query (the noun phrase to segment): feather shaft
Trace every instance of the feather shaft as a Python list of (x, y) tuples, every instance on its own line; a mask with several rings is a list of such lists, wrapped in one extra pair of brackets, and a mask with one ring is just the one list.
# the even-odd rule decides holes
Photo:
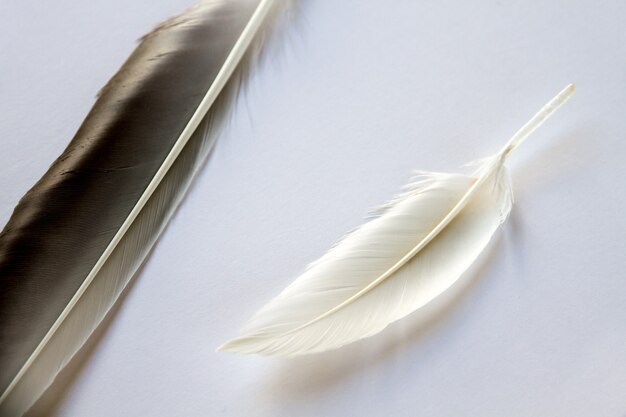
[(505, 160), (510, 154), (552, 115), (571, 98), (575, 91), (575, 84), (569, 84), (547, 103), (525, 124), (515, 133), (500, 152)]

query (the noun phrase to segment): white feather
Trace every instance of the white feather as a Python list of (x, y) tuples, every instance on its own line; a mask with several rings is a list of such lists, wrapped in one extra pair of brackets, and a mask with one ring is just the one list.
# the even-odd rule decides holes
[(478, 169), (471, 175), (431, 173), (421, 173), (404, 193), (383, 207), (378, 216), (351, 233), (311, 266), (278, 296), (256, 313), (241, 331), (242, 335), (220, 347), (222, 351), (289, 356), (330, 350), (378, 333), (391, 323), (422, 307), (450, 287), (469, 267), (483, 250), (499, 226), (509, 214), (512, 204), (512, 190), (503, 164), (510, 153), (571, 96), (575, 86), (569, 85), (522, 127), (500, 152), (477, 163)]

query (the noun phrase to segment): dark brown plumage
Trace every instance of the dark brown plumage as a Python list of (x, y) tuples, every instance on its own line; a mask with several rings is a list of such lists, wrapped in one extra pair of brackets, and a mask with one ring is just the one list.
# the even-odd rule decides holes
[[(15, 388), (10, 385), (41, 343), (79, 289), (146, 189), (198, 107), (259, 3), (255, 0), (205, 1), (184, 13), (164, 23), (142, 39), (140, 44), (117, 73), (102, 90), (94, 106), (67, 148), (37, 183), (20, 201), (0, 236), (0, 394), (20, 397), (29, 391), (42, 390), (49, 384), (44, 374), (57, 372), (52, 364), (44, 369), (37, 368)], [(144, 258), (187, 188), (193, 174), (210, 150), (214, 140), (213, 130), (221, 108), (217, 102), (206, 116), (126, 234), (126, 240), (117, 247), (103, 268), (104, 274), (118, 269), (119, 277), (101, 283), (94, 281), (79, 302), (89, 311), (81, 317), (67, 318), (66, 328), (99, 322)], [(60, 328), (45, 347), (53, 357), (71, 335), (71, 329)], [(21, 409), (27, 401), (4, 398), (0, 402), (0, 416), (25, 411)], [(63, 366), (91, 333), (92, 327), (78, 342), (68, 358), (55, 359), (57, 367)], [(107, 292), (114, 299), (108, 303), (99, 300), (97, 291)]]

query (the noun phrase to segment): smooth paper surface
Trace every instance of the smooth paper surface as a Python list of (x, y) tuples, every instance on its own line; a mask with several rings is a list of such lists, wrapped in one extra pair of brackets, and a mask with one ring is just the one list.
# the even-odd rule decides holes
[[(298, 18), (285, 34), (283, 45), (272, 48), (236, 109), (232, 123), (136, 279), (109, 318), (29, 416), (245, 416), (252, 417), (375, 416), (616, 416), (626, 416), (626, 261), (624, 238), (626, 231), (626, 56), (625, 7), (620, 1), (521, 2), (391, 2), (322, 0), (302, 3)], [(492, 154), (548, 99), (570, 82), (577, 83), (577, 94), (509, 159), (517, 199), (511, 216), (478, 264), (448, 294), (421, 313), (393, 325), (378, 336), (332, 352), (289, 360), (219, 354), (214, 348), (234, 336), (248, 318), (374, 208), (395, 195), (414, 170), (453, 171), (466, 161)], [(91, 107), (95, 93), (110, 78), (135, 46), (135, 39), (192, 2), (179, 0), (85, 2), (69, 0), (55, 5), (32, 1), (2, 2), (0, 12), (6, 21), (0, 28), (0, 142), (4, 157), (0, 169), (0, 220), (4, 225), (18, 200), (60, 154)]]

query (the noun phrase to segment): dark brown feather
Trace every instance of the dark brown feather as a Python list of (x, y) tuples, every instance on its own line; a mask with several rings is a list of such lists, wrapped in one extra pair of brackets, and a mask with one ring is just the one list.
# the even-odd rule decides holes
[[(0, 236), (0, 393), (4, 391), (57, 319), (104, 251), (152, 179), (199, 104), (254, 10), (255, 2), (231, 2), (215, 1), (208, 7), (197, 7), (163, 24), (144, 38), (119, 71), (102, 90), (94, 106), (67, 148), (39, 181), (20, 201)], [(171, 170), (186, 185), (196, 166), (204, 135), (200, 130), (192, 138)], [(161, 205), (161, 217), (172, 211), (176, 204), (170, 201)], [(206, 129), (211, 117), (210, 113), (199, 128)]]

